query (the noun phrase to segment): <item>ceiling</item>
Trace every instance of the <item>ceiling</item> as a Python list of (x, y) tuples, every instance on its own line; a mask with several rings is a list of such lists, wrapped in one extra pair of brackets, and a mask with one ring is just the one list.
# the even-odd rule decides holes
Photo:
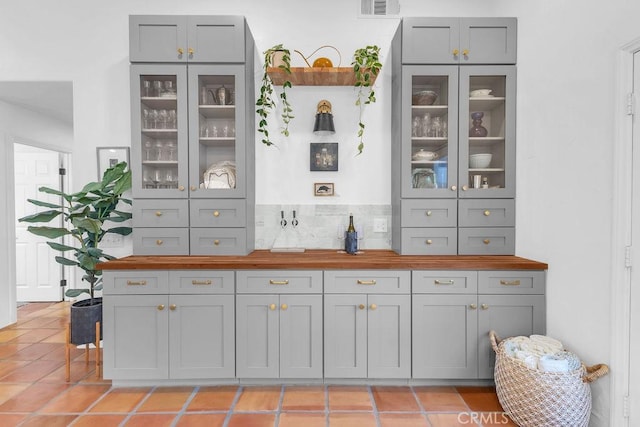
[(0, 100), (65, 122), (69, 124), (73, 124), (73, 90), (71, 82), (49, 82), (45, 81), (21, 82), (5, 82), (0, 82)]

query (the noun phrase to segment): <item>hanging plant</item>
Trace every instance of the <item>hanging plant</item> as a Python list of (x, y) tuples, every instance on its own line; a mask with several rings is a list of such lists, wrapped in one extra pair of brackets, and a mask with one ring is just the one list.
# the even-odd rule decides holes
[(355, 76), (355, 82), (354, 86), (358, 89), (356, 104), (359, 108), (359, 123), (358, 136), (359, 140), (358, 151), (358, 155), (362, 153), (364, 146), (364, 142), (363, 138), (365, 126), (363, 120), (363, 114), (364, 106), (376, 102), (375, 93), (373, 86), (373, 82), (379, 73), (382, 65), (379, 61), (379, 56), (380, 48), (375, 45), (358, 49), (354, 52), (352, 65)]
[[(263, 52), (264, 56), (264, 71), (259, 95), (256, 104), (257, 108), (256, 112), (260, 118), (258, 126), (258, 130), (262, 135), (262, 143), (268, 146), (274, 145), (269, 137), (268, 124), (267, 119), (268, 115), (276, 106), (273, 97), (274, 88), (273, 83), (267, 71), (270, 66), (275, 66), (274, 61), (274, 55), (279, 52), (281, 61), (277, 65), (278, 68), (284, 71), (287, 75), (291, 75), (290, 62), (290, 50), (283, 48), (283, 44), (278, 44)], [(279, 96), (282, 102), (282, 112), (281, 117), (284, 124), (281, 133), (285, 136), (289, 136), (289, 132), (288, 127), (290, 122), (294, 117), (292, 114), (293, 111), (290, 103), (288, 102), (286, 89), (292, 87), (291, 82), (286, 78), (282, 85), (282, 91)]]

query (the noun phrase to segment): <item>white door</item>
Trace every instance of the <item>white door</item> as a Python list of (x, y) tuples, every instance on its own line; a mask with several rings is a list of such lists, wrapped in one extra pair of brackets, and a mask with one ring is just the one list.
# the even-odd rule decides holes
[[(638, 111), (636, 111), (633, 126), (633, 181), (632, 186), (633, 190), (632, 201), (632, 233), (633, 257), (631, 273), (630, 299), (630, 340), (629, 347), (630, 351), (629, 358), (630, 364), (629, 387), (629, 426), (640, 426), (640, 363), (640, 307), (640, 124), (638, 118)], [(636, 97), (640, 96), (640, 52), (635, 52), (634, 57), (634, 91)], [(640, 105), (636, 99), (636, 106)]]
[(33, 235), (27, 231), (28, 223), (17, 222), (17, 219), (43, 209), (29, 203), (26, 199), (35, 199), (47, 201), (53, 203), (59, 203), (59, 198), (38, 192), (38, 187), (45, 186), (59, 190), (60, 186), (59, 170), (60, 164), (60, 153), (20, 144), (14, 144), (16, 243), (16, 274), (17, 302), (56, 301), (62, 301), (62, 293), (60, 285), (61, 275), (61, 265), (56, 262), (54, 257), (61, 253), (54, 251), (45, 243), (47, 239)]

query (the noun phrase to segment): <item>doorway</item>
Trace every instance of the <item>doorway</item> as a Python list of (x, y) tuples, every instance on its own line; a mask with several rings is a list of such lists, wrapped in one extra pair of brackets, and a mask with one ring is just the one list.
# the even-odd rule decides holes
[[(64, 155), (59, 152), (18, 143), (14, 143), (15, 210), (16, 226), (16, 299), (18, 303), (27, 302), (55, 302), (63, 299), (60, 283), (64, 276), (63, 267), (55, 261), (55, 256), (61, 254), (49, 247), (46, 243), (48, 239), (34, 235), (27, 231), (28, 223), (18, 222), (17, 219), (46, 209), (29, 203), (27, 199), (35, 199), (56, 204), (61, 203), (61, 197), (39, 192), (38, 188), (44, 186), (60, 191), (64, 186), (59, 170), (64, 164)], [(60, 226), (59, 222), (47, 224), (53, 226)]]

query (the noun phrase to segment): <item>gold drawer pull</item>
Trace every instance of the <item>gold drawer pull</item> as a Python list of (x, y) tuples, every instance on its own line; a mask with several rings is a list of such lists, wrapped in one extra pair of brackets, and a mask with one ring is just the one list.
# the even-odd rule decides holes
[(430, 211), (426, 211), (426, 216), (432, 216), (432, 211), (428, 210)]
[(218, 246), (220, 244), (220, 240), (217, 239), (213, 241), (214, 245)]
[(185, 187), (181, 185), (178, 187), (179, 191), (184, 191), (185, 189)]
[(469, 51), (468, 49), (464, 49), (463, 51), (463, 55), (466, 56), (468, 56), (469, 52)]
[(193, 55), (194, 53), (194, 49), (190, 47), (189, 46), (188, 51), (189, 55)]
[(163, 240), (159, 239), (157, 241), (156, 239), (156, 244), (159, 246), (163, 244)]
[(364, 310), (365, 309), (365, 305), (364, 304), (361, 304), (357, 307), (361, 310)]
[(490, 307), (486, 304), (481, 304), (481, 305), (482, 310), (486, 310)]
[(357, 282), (357, 284), (362, 285), (374, 285), (376, 284), (376, 280), (362, 280), (358, 279)]
[(273, 303), (269, 305), (269, 309), (272, 311), (274, 311), (276, 308), (277, 307), (275, 303), (274, 305)]
[(375, 304), (371, 304), (370, 307), (371, 310), (375, 310), (377, 309), (377, 305)]
[(219, 211), (214, 211), (213, 214), (214, 217), (219, 217), (220, 214)]
[(164, 214), (160, 211), (156, 211), (155, 214), (158, 218), (159, 217), (163, 215)]
[(505, 280), (500, 280), (500, 285), (509, 286), (518, 286), (521, 284), (520, 280), (515, 280), (511, 281)]
[(147, 281), (145, 280), (135, 281), (127, 280), (127, 285), (130, 286), (143, 286), (147, 284)]
[(434, 284), (439, 285), (452, 285), (454, 284), (454, 280), (443, 280), (435, 279), (434, 282)]
[(179, 55), (182, 55), (184, 52), (183, 48), (178, 48), (177, 51)]
[(469, 305), (469, 308), (473, 310), (477, 309), (477, 305), (474, 303), (473, 303)]
[(281, 310), (287, 310), (288, 306), (287, 304), (282, 304), (281, 306)]
[(490, 239), (485, 239), (484, 238), (483, 243), (486, 245), (490, 244)]
[(196, 279), (192, 280), (192, 285), (211, 285), (212, 283), (212, 281), (210, 280), (194, 280)]
[(484, 216), (490, 216), (491, 213), (490, 210), (486, 210), (483, 212)]
[(171, 311), (175, 311), (177, 307), (176, 304), (171, 304), (169, 307)]
[(157, 309), (160, 311), (164, 310), (165, 306), (164, 304), (161, 304), (157, 306)]
[(269, 282), (272, 285), (287, 285), (289, 284), (289, 280), (282, 280), (280, 281), (271, 279)]
[(459, 50), (457, 49), (453, 49), (453, 51), (452, 52), (454, 56), (460, 55), (459, 54)]
[(434, 242), (430, 239), (428, 239), (427, 241), (426, 239), (426, 244), (429, 245), (430, 245)]
[(455, 191), (457, 190), (457, 186), (454, 185), (450, 187), (451, 191)]
[(462, 188), (463, 191), (467, 191), (469, 189), (468, 185), (463, 185)]
[(190, 186), (190, 190), (192, 191), (196, 191), (197, 189), (198, 188), (194, 186)]

